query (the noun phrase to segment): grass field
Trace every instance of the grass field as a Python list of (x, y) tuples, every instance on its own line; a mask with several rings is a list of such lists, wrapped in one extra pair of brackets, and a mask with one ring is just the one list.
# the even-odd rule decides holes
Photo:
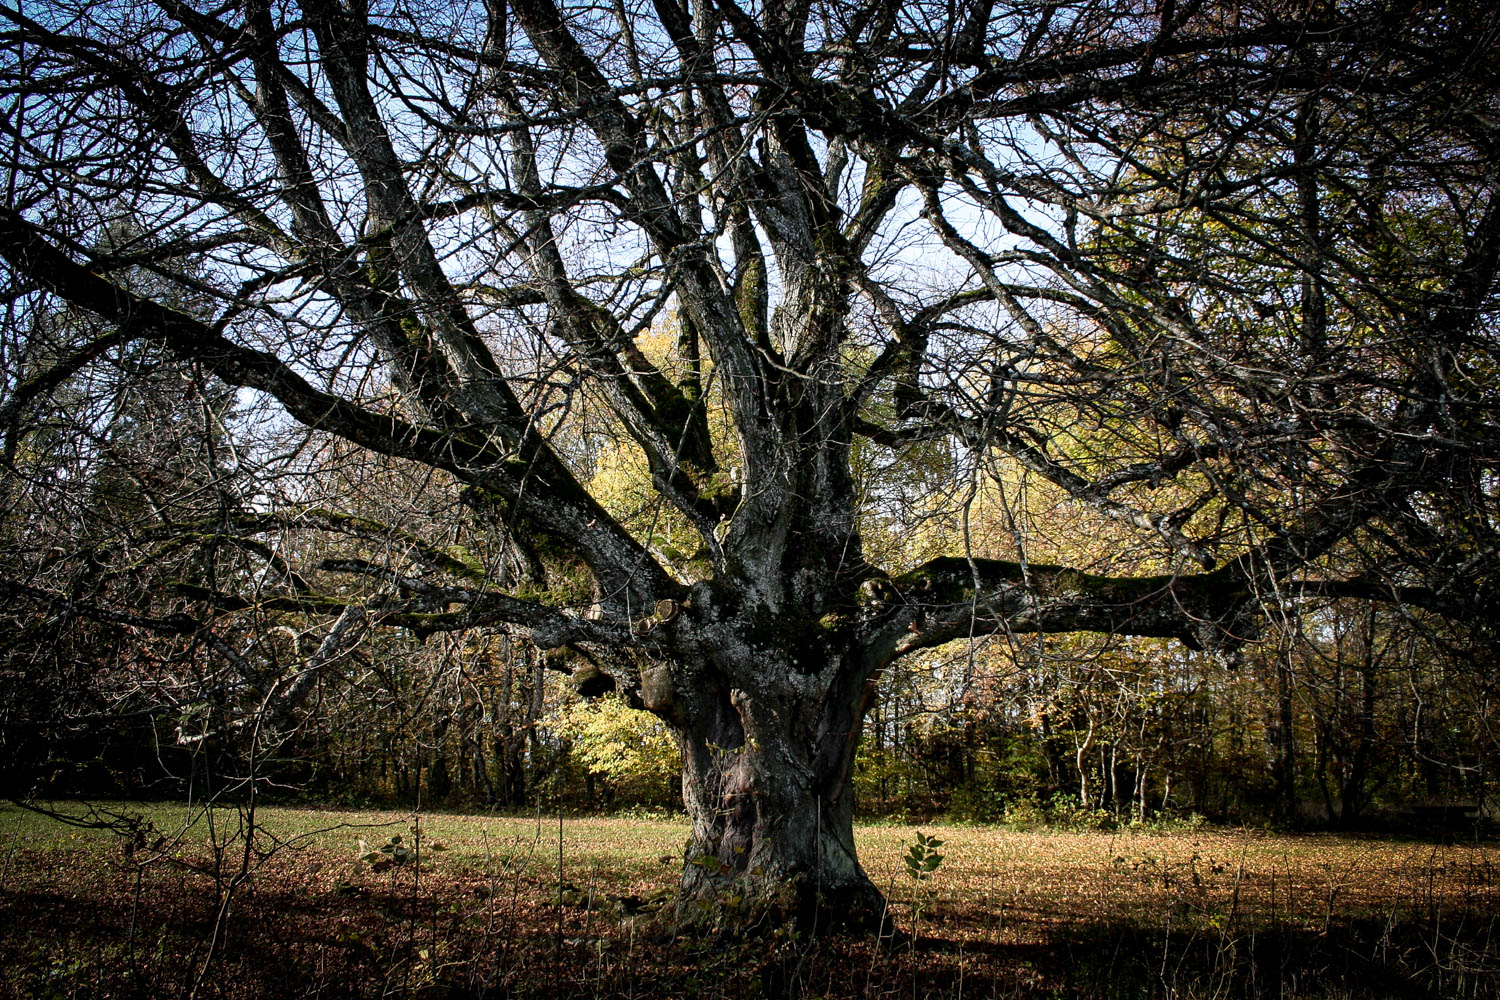
[[(897, 997), (1077, 996), (1120, 997), (1488, 997), (1500, 995), (1500, 847), (1492, 843), (1447, 845), (1325, 835), (1273, 836), (1251, 831), (1023, 833), (984, 827), (923, 827), (943, 839), (944, 862), (930, 882), (914, 884), (899, 861), (916, 828), (870, 824), (857, 830), (862, 861), (890, 901), (900, 938), (809, 940), (783, 929), (753, 938), (672, 938), (661, 919), (635, 911), (669, 895), (680, 869), (685, 825), (670, 819), (503, 817), (284, 809), (261, 810), (248, 843), (240, 814), (163, 806), (101, 807), (94, 820), (134, 815), (111, 829), (80, 827), (5, 805), (0, 822), (0, 989), (14, 997), (724, 996)], [(402, 858), (400, 864), (361, 864), (360, 853)]]

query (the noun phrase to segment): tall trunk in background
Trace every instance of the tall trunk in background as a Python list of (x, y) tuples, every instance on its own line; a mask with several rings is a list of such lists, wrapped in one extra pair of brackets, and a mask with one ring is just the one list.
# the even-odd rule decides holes
[(1340, 789), (1339, 818), (1342, 825), (1352, 825), (1362, 814), (1370, 798), (1371, 765), (1375, 749), (1376, 735), (1377, 678), (1373, 655), (1367, 643), (1367, 656), (1358, 669), (1360, 681), (1359, 708), (1356, 733), (1353, 739), (1353, 750)]
[(1294, 822), (1297, 817), (1297, 803), (1295, 781), (1296, 747), (1294, 728), (1293, 671), (1288, 657), (1284, 655), (1277, 658), (1276, 681), (1275, 721), (1270, 730), (1276, 809), (1277, 816), (1284, 822)]

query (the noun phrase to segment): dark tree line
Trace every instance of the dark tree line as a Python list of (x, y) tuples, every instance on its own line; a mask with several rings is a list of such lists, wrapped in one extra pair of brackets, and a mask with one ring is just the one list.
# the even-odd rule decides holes
[[(4, 444), (14, 490), (6, 520), (15, 629), (85, 620), (153, 640), (101, 650), (116, 704), (177, 699), (187, 747), (270, 747), (327, 708), (325, 672), (352, 670), (382, 628), (424, 638), (488, 628), (532, 645), (594, 695), (609, 691), (657, 715), (679, 742), (692, 835), (683, 893), (832, 903), (846, 920), (881, 912), (853, 850), (855, 754), (879, 686), (899, 662), (952, 642), (998, 635), (1020, 655), (1067, 633), (1164, 640), (1245, 670), (1285, 635), (1321, 635), (1323, 608), (1368, 603), (1441, 619), (1476, 663), (1493, 662), (1496, 485), (1497, 29), (1484, 3), (925, 2), (650, 2), (558, 7), (550, 0), (449, 4), (45, 3), (5, 11), (0, 72), (7, 202), (0, 219), (6, 285)], [(939, 446), (950, 456), (959, 537), (922, 559), (873, 542), (890, 519), (901, 471)], [(105, 386), (111, 371), (183, 383), (147, 394), (186, 409), (211, 393), (200, 442), (124, 462), (108, 429), (131, 402)], [(84, 490), (45, 470), (60, 430), (103, 477), (127, 475), (140, 500), (52, 551), (35, 533)], [(1269, 666), (1284, 799), (1297, 794), (1300, 668), (1292, 642)], [(385, 511), (317, 458), (387, 466), (414, 489)], [(1023, 478), (1078, 515), (1040, 528)], [(604, 489), (611, 460), (639, 469), (635, 505)], [(970, 514), (996, 490), (998, 537), (979, 545)], [(172, 502), (173, 465), (192, 451), (202, 484)], [(1058, 529), (1109, 539), (1109, 548), (1058, 544)], [(29, 677), (78, 660), (46, 651)]]

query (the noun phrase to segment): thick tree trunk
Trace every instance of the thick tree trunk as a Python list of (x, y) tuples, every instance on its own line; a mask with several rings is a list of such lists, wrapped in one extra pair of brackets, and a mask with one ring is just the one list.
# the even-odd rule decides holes
[[(716, 672), (704, 672), (684, 695), (694, 701), (693, 710), (678, 717), (676, 730), (683, 755), (683, 796), (693, 828), (686, 852), (677, 917), (682, 925), (753, 932), (793, 922), (802, 932), (878, 928), (885, 915), (884, 898), (859, 864), (854, 846), (852, 764), (868, 690), (830, 668), (819, 675), (798, 673), (792, 664), (761, 664), (753, 671), (734, 671), (743, 680), (755, 676), (765, 681), (753, 689), (738, 687)], [(646, 694), (660, 696), (661, 682), (647, 684)]]

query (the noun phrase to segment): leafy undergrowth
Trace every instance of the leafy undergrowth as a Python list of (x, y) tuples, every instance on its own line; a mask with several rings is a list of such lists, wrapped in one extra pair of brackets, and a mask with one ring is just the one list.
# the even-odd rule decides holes
[(154, 808), (140, 821), (106, 832), (41, 822), (15, 810), (0, 810), (0, 991), (14, 997), (883, 997), (1325, 997), (1492, 996), (1500, 992), (1500, 849), (1493, 845), (1436, 845), (1329, 836), (1281, 836), (1215, 831), (1169, 834), (1020, 833), (968, 827), (942, 828), (944, 861), (930, 879), (913, 880), (901, 861), (917, 831), (892, 825), (861, 828), (860, 849), (868, 871), (885, 889), (902, 937), (808, 940), (785, 928), (752, 939), (671, 938), (656, 908), (676, 882), (685, 827), (673, 821), (611, 819), (540, 820), (274, 810), (256, 817), (263, 828), (246, 853), (238, 816)]

